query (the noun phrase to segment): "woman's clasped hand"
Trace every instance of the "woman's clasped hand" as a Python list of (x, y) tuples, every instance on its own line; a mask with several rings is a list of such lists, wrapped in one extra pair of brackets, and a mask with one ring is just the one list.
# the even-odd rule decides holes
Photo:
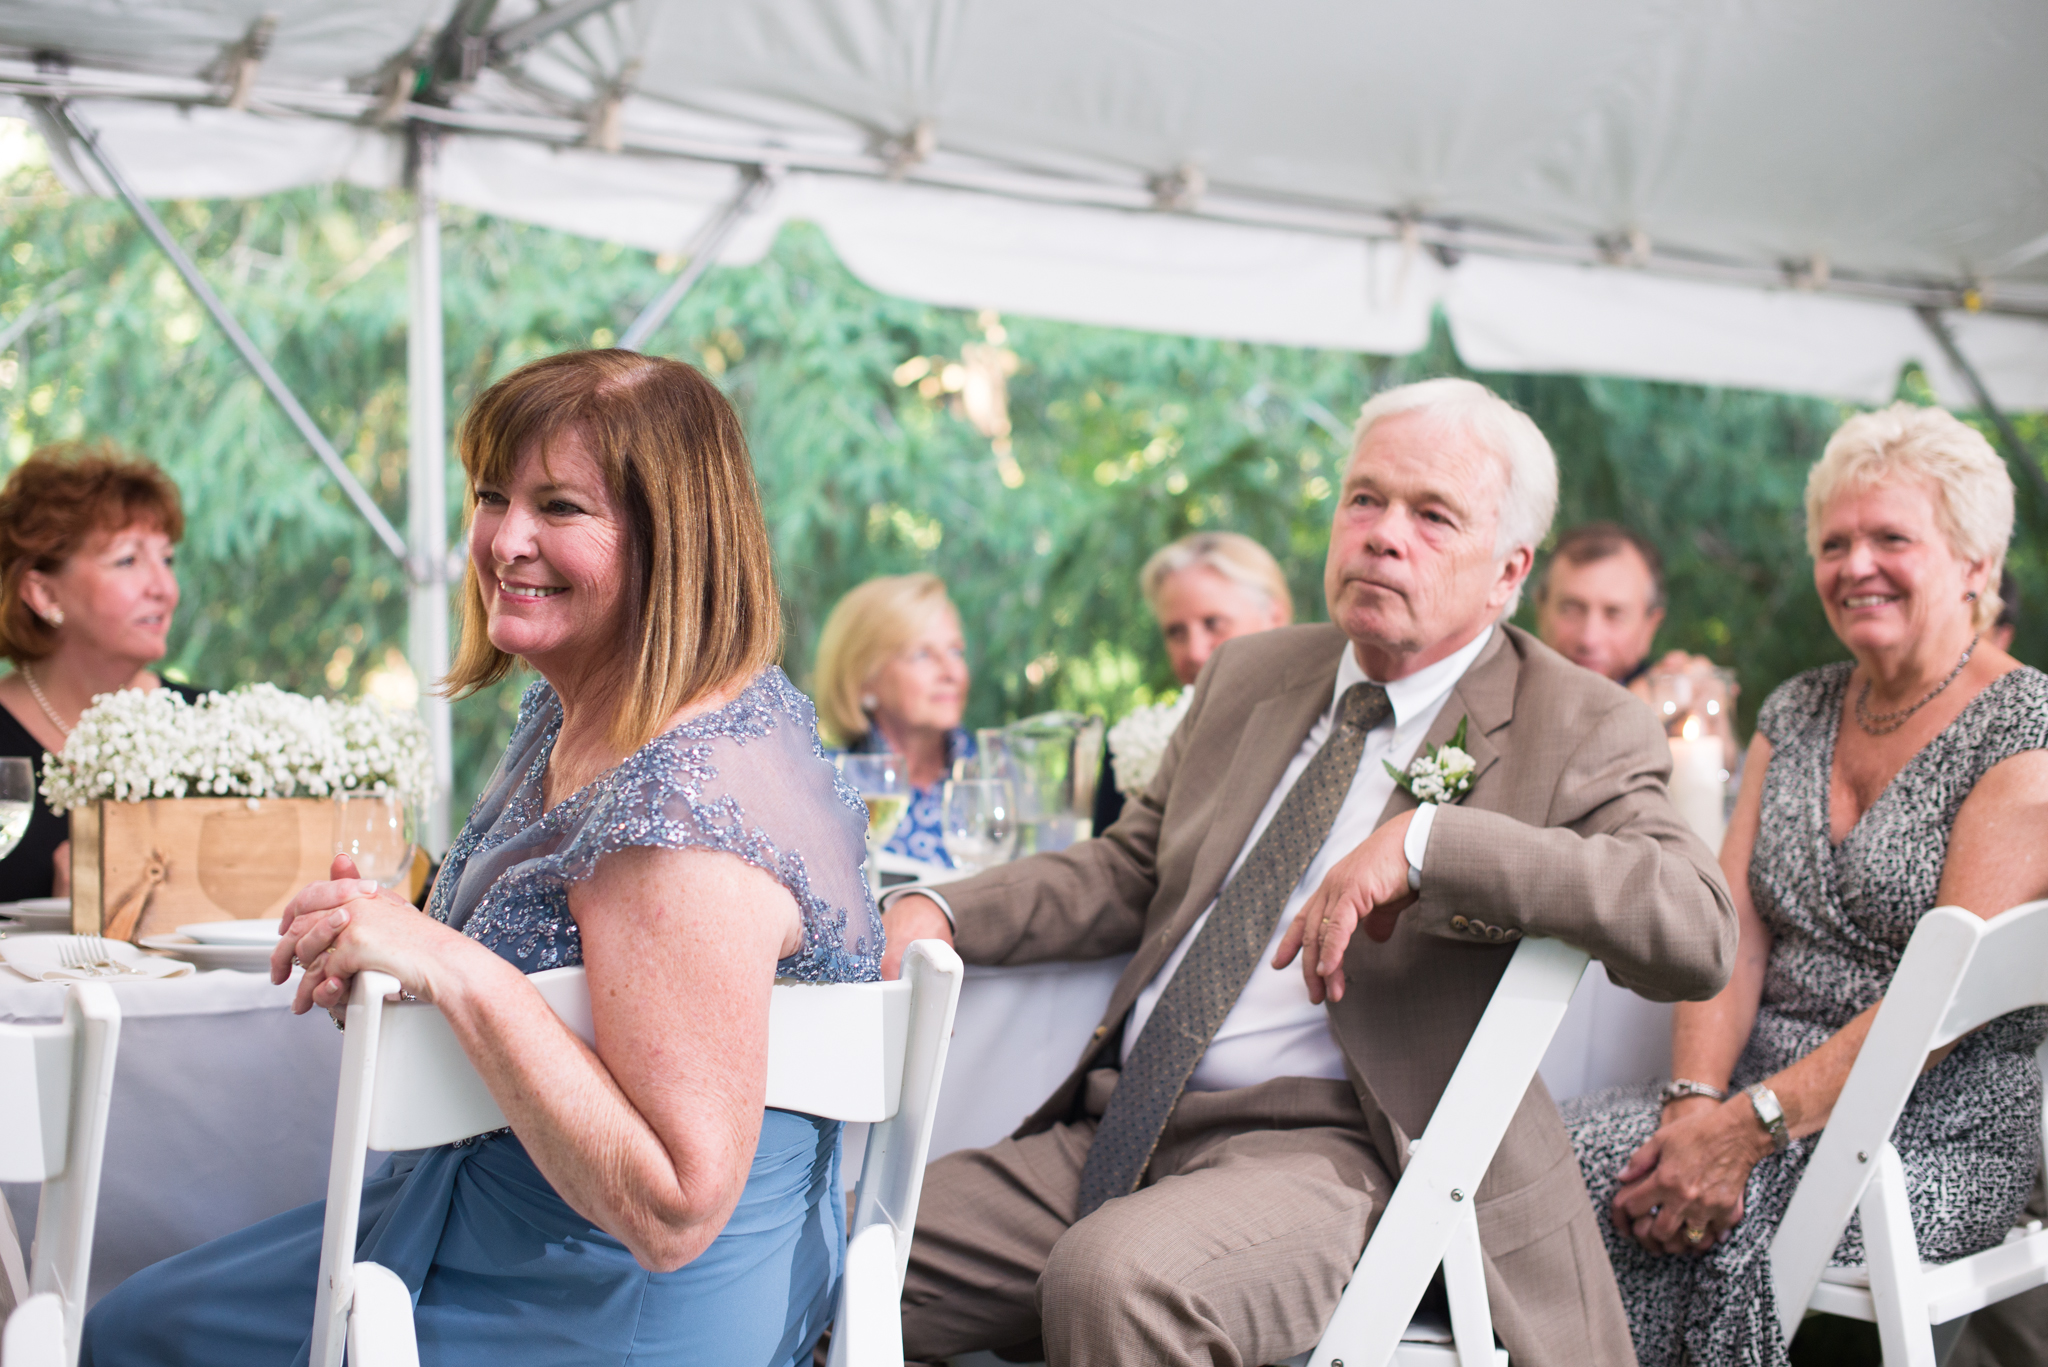
[(1719, 1103), (1705, 1097), (1684, 1098), (1665, 1107), (1661, 1128), (1631, 1157), (1618, 1176), (1620, 1186), (1609, 1213), (1617, 1229), (1650, 1251), (1673, 1255), (1701, 1253), (1719, 1245), (1742, 1218), (1744, 1191), (1755, 1164), (1773, 1150), (1767, 1134), (1757, 1125), (1747, 1097), (1741, 1096)]
[(291, 1009), (298, 1015), (316, 1007), (337, 1013), (345, 1007), (353, 975), (366, 970), (385, 973), (399, 980), (401, 992), (427, 1002), (435, 1000), (436, 966), (475, 943), (416, 909), (395, 891), (358, 877), (348, 856), (336, 856), (329, 881), (309, 884), (290, 901), (280, 919), (280, 941), (272, 953), (271, 978), (282, 985), (297, 967), (303, 969)]

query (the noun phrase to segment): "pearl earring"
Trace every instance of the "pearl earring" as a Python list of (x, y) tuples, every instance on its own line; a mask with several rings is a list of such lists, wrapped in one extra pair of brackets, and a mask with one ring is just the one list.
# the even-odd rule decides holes
[(878, 698), (872, 694), (863, 694), (860, 700), (860, 705), (865, 712), (874, 712), (879, 704)]
[(62, 626), (64, 619), (64, 615), (61, 608), (52, 608), (47, 617), (49, 624), (53, 626)]

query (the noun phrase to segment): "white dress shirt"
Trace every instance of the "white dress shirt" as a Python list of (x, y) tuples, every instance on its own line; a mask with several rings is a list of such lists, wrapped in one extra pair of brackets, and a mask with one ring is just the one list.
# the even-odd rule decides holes
[[(1344, 1064), (1324, 1007), (1310, 1003), (1299, 958), (1285, 969), (1273, 969), (1270, 962), (1288, 925), (1335, 864), (1368, 838), (1395, 787), (1383, 761), (1405, 769), (1437, 718), (1453, 688), (1490, 639), (1492, 627), (1456, 653), (1405, 678), (1385, 684), (1392, 715), (1368, 733), (1356, 773), (1327, 839), (1282, 908), (1259, 964), (1190, 1077), (1188, 1090), (1209, 1091), (1242, 1088), (1280, 1077), (1345, 1078)], [(1267, 801), (1229, 872), (1234, 876), (1335, 724), (1337, 703), (1352, 685), (1370, 681), (1347, 643), (1329, 705), (1312, 728)], [(1135, 1002), (1123, 1036), (1122, 1053), (1126, 1062), (1159, 998), (1214, 908), (1213, 901)], [(1419, 872), (1435, 808), (1425, 804), (1418, 813), (1404, 842), (1412, 886), (1419, 886)]]

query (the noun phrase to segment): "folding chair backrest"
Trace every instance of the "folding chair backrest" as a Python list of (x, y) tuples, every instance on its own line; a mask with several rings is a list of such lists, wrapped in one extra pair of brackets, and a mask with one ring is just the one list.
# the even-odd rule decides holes
[[(903, 977), (887, 984), (777, 985), (771, 993), (766, 1105), (842, 1120), (876, 1122), (870, 1132), (854, 1228), (883, 1219), (900, 1231), (910, 1227), (962, 970), (957, 956), (943, 944), (920, 943), (906, 954)], [(395, 978), (366, 972), (355, 979), (349, 1002), (310, 1367), (339, 1367), (354, 1282), (353, 1262), (366, 1148), (397, 1150), (433, 1147), (504, 1127), (506, 1120), (442, 1014), (429, 1004), (385, 1000), (398, 990)], [(573, 1032), (594, 1045), (587, 979), (579, 966), (533, 974), (528, 979)], [(907, 1240), (899, 1240), (898, 1282), (907, 1263)]]
[(1319, 1344), (1307, 1358), (1314, 1367), (1333, 1367), (1333, 1363), (1382, 1364), (1391, 1360), (1410, 1319), (1440, 1263), (1444, 1267), (1458, 1354), (1466, 1367), (1493, 1360), (1493, 1342), (1474, 1212), (1476, 1192), (1563, 1018), (1590, 957), (1587, 953), (1555, 939), (1527, 938), (1517, 948), (1422, 1135), (1411, 1146), (1411, 1156)]
[(0, 1275), (7, 1277), (10, 1304), (25, 1305), (32, 1294), (53, 1293), (61, 1300), (66, 1362), (76, 1359), (89, 1282), (98, 1190), (120, 1027), (120, 1011), (112, 990), (104, 983), (78, 983), (68, 992), (63, 1022), (49, 1025), (0, 1025), (0, 1093), (10, 1100), (0, 1124), (0, 1182), (42, 1183), (34, 1253), (25, 1266), (9, 1218), (0, 1234)]
[(2017, 906), (1987, 921), (1957, 906), (1937, 907), (1919, 920), (1814, 1153), (1780, 1223), (1770, 1251), (1779, 1320), (1788, 1342), (1795, 1332), (1851, 1213), (1856, 1210), (1877, 1165), (1872, 1160), (1887, 1143), (1930, 1052), (1994, 1019), (2024, 1007), (2048, 1003), (2048, 899)]

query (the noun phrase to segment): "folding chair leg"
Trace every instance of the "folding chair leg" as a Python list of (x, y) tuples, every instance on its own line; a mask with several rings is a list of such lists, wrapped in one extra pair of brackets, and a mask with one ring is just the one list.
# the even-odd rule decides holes
[(903, 1367), (904, 1355), (901, 1332), (901, 1292), (895, 1236), (887, 1224), (871, 1224), (849, 1242), (829, 1357), (830, 1367)]
[(1859, 1205), (1871, 1290), (1885, 1367), (1939, 1367), (1929, 1320), (1916, 1239), (1913, 1231), (1901, 1159), (1888, 1142), (1878, 1152), (1875, 1172)]
[(1495, 1349), (1476, 1214), (1469, 1201), (1464, 1212), (1454, 1226), (1442, 1260), (1454, 1342), (1461, 1367), (1495, 1367), (1506, 1358)]

